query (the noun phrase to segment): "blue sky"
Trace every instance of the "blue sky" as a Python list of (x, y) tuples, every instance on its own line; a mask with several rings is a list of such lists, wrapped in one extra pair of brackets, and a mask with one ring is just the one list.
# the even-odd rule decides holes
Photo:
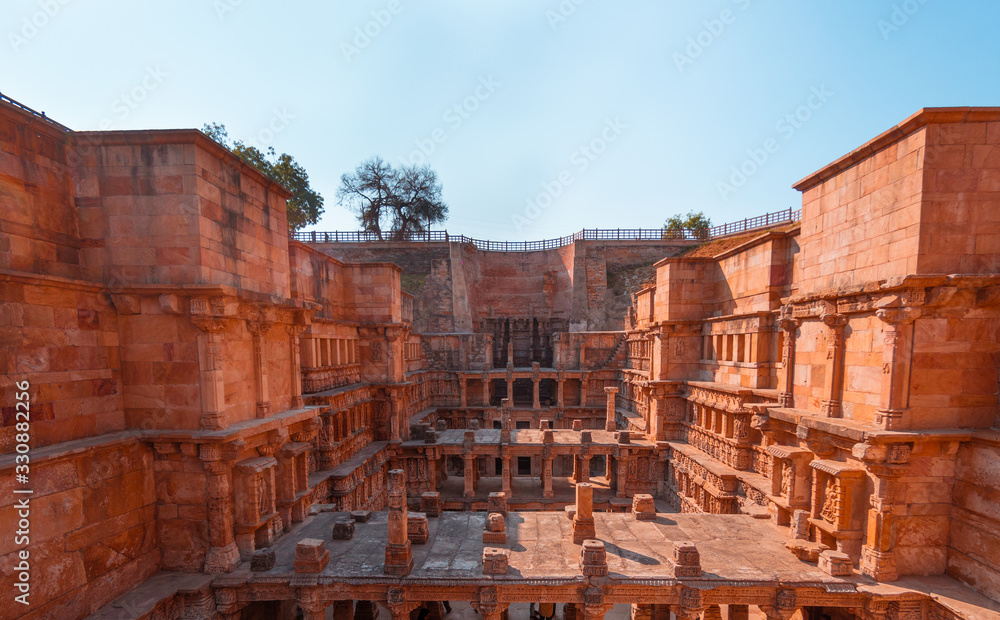
[(354, 230), (355, 216), (337, 206), (334, 194), (341, 175), (369, 156), (380, 155), (391, 163), (428, 163), (438, 172), (452, 215), (444, 226), (454, 233), (499, 240), (541, 239), (569, 234), (582, 228), (657, 227), (673, 213), (701, 210), (717, 224), (801, 204), (791, 184), (926, 106), (1000, 105), (1000, 3), (933, 0), (812, 2), (721, 0), (703, 2), (575, 0), (356, 0), (340, 2), (267, 3), (262, 0), (177, 0), (155, 3), (102, 0), (6, 0), (0, 22), (0, 91), (78, 130), (200, 127), (210, 120), (227, 124), (231, 136), (291, 153), (304, 165), (328, 206), (317, 230)]

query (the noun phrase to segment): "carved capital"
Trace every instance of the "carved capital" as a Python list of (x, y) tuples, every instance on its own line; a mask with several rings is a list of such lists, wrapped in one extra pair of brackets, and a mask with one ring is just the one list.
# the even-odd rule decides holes
[(904, 325), (913, 323), (921, 314), (921, 309), (912, 307), (902, 307), (898, 308), (886, 308), (878, 310), (876, 313), (879, 319), (888, 324), (893, 326)]

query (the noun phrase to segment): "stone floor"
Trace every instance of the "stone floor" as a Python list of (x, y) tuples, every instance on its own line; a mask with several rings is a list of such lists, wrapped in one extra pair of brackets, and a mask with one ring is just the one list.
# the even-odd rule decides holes
[[(563, 504), (575, 502), (575, 485), (569, 477), (554, 476), (552, 484), (554, 497), (547, 499), (542, 498), (542, 489), (541, 478), (514, 476), (511, 486), (511, 503), (517, 503), (526, 501)], [(463, 499), (464, 487), (464, 477), (452, 475), (439, 484), (438, 490), (441, 494), (443, 501), (449, 502)], [(502, 479), (498, 477), (481, 477), (477, 484), (475, 500), (486, 501), (490, 493), (502, 491)], [(600, 504), (614, 497), (614, 493), (609, 487), (607, 479), (603, 477), (593, 477), (590, 482), (594, 487), (594, 502)]]
[[(700, 550), (704, 579), (714, 581), (782, 581), (790, 583), (823, 582), (869, 584), (871, 580), (858, 576), (847, 578), (832, 577), (795, 557), (785, 546), (787, 531), (770, 523), (743, 515), (659, 514), (655, 521), (642, 522), (625, 513), (595, 513), (596, 537), (606, 543), (610, 575), (635, 579), (672, 579), (674, 566), (672, 559), (673, 541), (693, 541)], [(330, 557), (322, 577), (383, 579), (384, 548), (387, 535), (387, 512), (374, 513), (370, 522), (357, 524), (353, 541), (329, 540), (333, 521), (346, 516), (339, 513), (322, 513), (304, 521), (295, 531), (275, 543), (276, 566), (268, 572), (250, 573), (246, 563), (237, 570), (251, 581), (271, 580), (279, 576), (292, 576), (295, 544), (304, 537), (327, 540)], [(507, 517), (508, 542), (501, 546), (511, 550), (509, 575), (500, 579), (516, 581), (522, 579), (573, 580), (580, 577), (579, 560), (582, 547), (572, 544), (572, 525), (563, 512), (512, 512)], [(414, 567), (408, 579), (454, 579), (475, 581), (483, 579), (481, 533), (484, 529), (485, 512), (448, 512), (429, 520), (429, 542), (413, 546)]]

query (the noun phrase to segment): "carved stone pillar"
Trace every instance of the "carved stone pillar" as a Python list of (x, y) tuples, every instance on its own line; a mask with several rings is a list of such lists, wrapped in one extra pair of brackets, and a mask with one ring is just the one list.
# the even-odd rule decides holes
[(555, 496), (552, 488), (552, 470), (553, 458), (551, 457), (543, 457), (542, 478), (543, 498), (551, 498)]
[(613, 432), (617, 429), (616, 418), (616, 409), (615, 405), (616, 395), (618, 391), (618, 387), (605, 387), (604, 390), (607, 396), (606, 407), (606, 426), (605, 430), (609, 432)]
[(408, 537), (407, 525), (406, 480), (404, 470), (393, 469), (388, 472), (388, 540), (385, 551), (384, 573), (397, 576), (406, 576), (411, 572), (413, 565), (411, 542)]
[(865, 542), (860, 563), (860, 569), (862, 573), (880, 582), (890, 582), (898, 579), (898, 572), (893, 551), (896, 545), (896, 532), (895, 497), (899, 478), (903, 475), (903, 470), (900, 466), (887, 464), (868, 464), (868, 469), (873, 485), (873, 492), (870, 497)]
[(768, 620), (788, 620), (794, 615), (798, 608), (796, 591), (794, 589), (786, 588), (777, 591), (773, 604), (767, 605), (759, 605), (760, 609), (766, 616)]
[(264, 353), (264, 337), (273, 325), (271, 322), (262, 320), (247, 320), (247, 330), (252, 336), (253, 358), (256, 400), (256, 417), (260, 418), (267, 417), (271, 412), (271, 404), (269, 398), (267, 363)]
[(795, 354), (795, 335), (799, 324), (799, 320), (786, 315), (776, 321), (784, 333), (782, 348), (782, 365), (783, 371), (779, 381), (779, 406), (784, 407), (794, 407), (793, 389)]
[(680, 605), (673, 609), (678, 620), (700, 620), (700, 616), (704, 608), (704, 604), (701, 595), (701, 591), (694, 588), (682, 587), (680, 595)]
[(561, 372), (560, 377), (557, 382), (557, 406), (560, 408), (564, 408), (565, 404), (564, 397), (564, 391), (565, 379), (561, 378)]
[(596, 536), (595, 523), (593, 516), (593, 488), (591, 484), (587, 483), (578, 483), (575, 488), (576, 502), (576, 511), (573, 520), (573, 538), (574, 544), (582, 544), (584, 540), (591, 539)]
[(463, 455), (464, 472), (464, 490), (463, 497), (468, 498), (475, 498), (475, 475), (476, 457), (473, 455), (468, 455)]
[(512, 494), (511, 473), (511, 456), (505, 452), (502, 457), (502, 491), (506, 494), (507, 498), (510, 498)]
[(580, 467), (578, 483), (590, 483), (590, 462), (592, 458), (590, 454), (583, 454), (579, 457), (580, 463)]
[(226, 319), (204, 316), (192, 316), (192, 322), (203, 332), (198, 339), (198, 350), (199, 372), (202, 411), (199, 421), (200, 428), (204, 430), (218, 430), (224, 428), (223, 412), (225, 407), (225, 389), (222, 359), (222, 335), (226, 326)]
[(540, 409), (540, 366), (539, 362), (533, 362), (532, 367), (533, 402), (533, 409), (537, 411)]
[(208, 574), (215, 574), (232, 572), (240, 562), (240, 553), (235, 541), (231, 478), (232, 459), (225, 458), (222, 447), (217, 444), (200, 444), (199, 455), (206, 473), (206, 482), (210, 547), (205, 559), (204, 572)]
[(478, 599), (470, 604), (479, 613), (483, 620), (502, 620), (504, 613), (509, 604), (499, 602), (499, 590), (494, 586), (487, 586), (480, 588), (478, 594)]
[(513, 404), (514, 400), (513, 387), (514, 382), (513, 375), (514, 365), (511, 357), (506, 368), (506, 383), (507, 399)]
[(320, 600), (318, 594), (314, 590), (304, 588), (300, 594), (299, 605), (303, 613), (303, 620), (325, 620), (326, 616), (326, 610), (329, 605), (327, 601)]
[(821, 404), (821, 412), (827, 417), (839, 418), (842, 414), (841, 407), (841, 397), (843, 388), (844, 368), (844, 328), (847, 323), (847, 317), (841, 314), (827, 313), (820, 318), (827, 327), (827, 346), (824, 397)]
[(302, 380), (299, 336), (308, 326), (299, 324), (290, 324), (285, 326), (290, 339), (291, 397), (290, 409), (300, 409), (305, 405), (302, 396)]
[(467, 381), (464, 375), (460, 375), (459, 378), (460, 402), (460, 407), (464, 409), (468, 406), (467, 385)]
[(906, 430), (909, 426), (909, 421), (905, 415), (908, 405), (910, 368), (912, 353), (912, 345), (913, 323), (919, 315), (919, 308), (894, 308), (878, 310), (876, 314), (884, 323), (883, 373), (880, 400), (880, 408), (876, 411), (875, 424), (887, 430)]

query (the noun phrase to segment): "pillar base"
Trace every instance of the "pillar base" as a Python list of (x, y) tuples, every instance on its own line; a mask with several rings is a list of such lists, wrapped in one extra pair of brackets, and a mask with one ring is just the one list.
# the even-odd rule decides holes
[(580, 519), (577, 515), (573, 520), (573, 540), (574, 544), (581, 545), (585, 539), (596, 539), (596, 530), (594, 518), (586, 519)]
[(240, 553), (235, 541), (233, 541), (222, 547), (213, 547), (207, 552), (204, 568), (205, 574), (216, 574), (232, 572), (240, 564), (241, 558)]
[(880, 552), (870, 548), (866, 547), (863, 550), (860, 565), (861, 572), (875, 580), (881, 582), (890, 582), (898, 579), (898, 572), (893, 552)]
[(404, 544), (387, 544), (385, 552), (384, 574), (399, 576), (404, 576), (409, 575), (413, 567), (413, 561), (411, 547), (411, 541), (407, 540)]

